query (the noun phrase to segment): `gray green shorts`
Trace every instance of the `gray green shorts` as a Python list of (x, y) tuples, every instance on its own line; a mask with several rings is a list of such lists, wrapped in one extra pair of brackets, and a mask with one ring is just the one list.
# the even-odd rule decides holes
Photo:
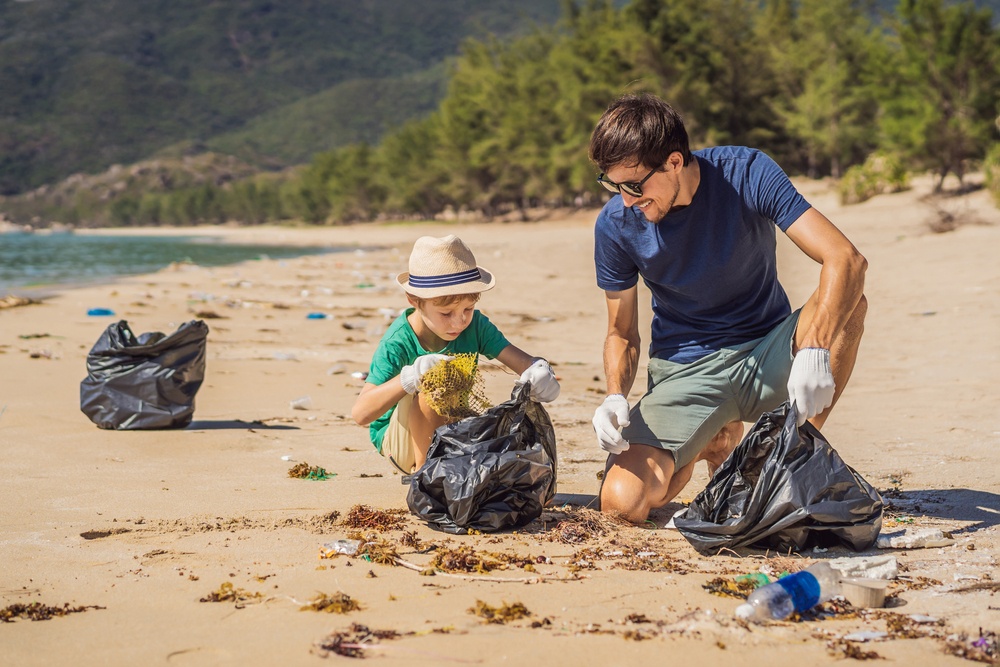
[(644, 444), (670, 451), (674, 456), (676, 468), (680, 468), (693, 461), (725, 424), (736, 420), (754, 422), (765, 412), (776, 408), (787, 399), (787, 382), (793, 358), (792, 346), (799, 313), (797, 309), (764, 337), (734, 347), (724, 348), (694, 362), (684, 364), (654, 358), (648, 361), (648, 391), (630, 411), (630, 425), (622, 430), (622, 435), (630, 443)]

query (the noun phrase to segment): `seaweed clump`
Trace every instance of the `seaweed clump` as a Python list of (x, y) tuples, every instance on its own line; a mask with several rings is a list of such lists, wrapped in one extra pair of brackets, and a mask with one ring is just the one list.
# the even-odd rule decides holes
[(352, 507), (342, 522), (347, 527), (365, 530), (373, 530), (381, 532), (391, 530), (402, 529), (407, 511), (402, 509), (379, 510), (367, 505), (360, 504)]
[(236, 608), (242, 608), (248, 602), (262, 599), (263, 595), (258, 592), (250, 592), (243, 589), (234, 587), (231, 582), (223, 582), (217, 590), (204, 597), (199, 599), (200, 602), (226, 602), (231, 601), (235, 603)]
[(474, 607), (468, 609), (468, 612), (485, 620), (485, 622), (495, 624), (505, 624), (512, 621), (528, 617), (532, 615), (523, 603), (517, 602), (510, 604), (504, 603), (498, 607), (494, 607), (482, 601), (477, 599)]
[(60, 617), (72, 613), (79, 613), (91, 609), (105, 609), (105, 607), (95, 605), (70, 607), (69, 603), (65, 603), (62, 607), (46, 605), (39, 602), (33, 602), (28, 604), (20, 603), (12, 604), (0, 610), (0, 621), (9, 623), (19, 619), (25, 619), (33, 621), (49, 620), (54, 617)]
[(311, 611), (331, 613), (345, 614), (351, 611), (356, 611), (361, 609), (360, 604), (348, 595), (339, 591), (332, 596), (321, 593), (318, 595), (307, 605), (300, 607), (300, 611)]
[(317, 466), (311, 466), (307, 463), (303, 462), (297, 464), (288, 470), (288, 476), (292, 478), (307, 479), (318, 481), (322, 481), (336, 476), (336, 473), (328, 473), (324, 468)]
[(355, 623), (350, 626), (348, 631), (333, 633), (315, 645), (315, 652), (326, 659), (331, 653), (347, 657), (358, 658), (365, 658), (365, 649), (378, 647), (377, 640), (396, 639), (400, 637), (400, 633), (394, 630), (373, 630), (364, 625)]

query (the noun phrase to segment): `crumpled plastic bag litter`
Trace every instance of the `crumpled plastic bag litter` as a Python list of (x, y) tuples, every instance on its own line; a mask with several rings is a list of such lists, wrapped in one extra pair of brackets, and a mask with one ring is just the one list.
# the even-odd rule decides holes
[(204, 379), (206, 345), (208, 327), (203, 321), (195, 320), (184, 323), (171, 335), (158, 332), (145, 333), (136, 337), (124, 319), (105, 329), (87, 356), (88, 375), (80, 384), (81, 411), (102, 429), (125, 430), (183, 428), (192, 421), (195, 396)]
[(686, 512), (674, 518), (674, 525), (698, 551), (704, 554), (716, 553), (719, 549), (747, 546), (785, 550), (844, 545), (860, 552), (874, 545), (881, 529), (883, 502), (879, 493), (843, 460), (817, 429), (808, 423), (797, 429), (794, 409), (787, 402), (776, 410), (764, 414), (713, 476), (707, 486), (693, 501)]
[(434, 435), (425, 464), (411, 476), (407, 500), (410, 511), (433, 527), (452, 534), (464, 534), (471, 530), (489, 532), (526, 525), (540, 516), (544, 507), (555, 496), (557, 463), (555, 432), (549, 415), (541, 404), (530, 399), (530, 384), (517, 383), (509, 401), (490, 408), (482, 415), (467, 418), (439, 428)]

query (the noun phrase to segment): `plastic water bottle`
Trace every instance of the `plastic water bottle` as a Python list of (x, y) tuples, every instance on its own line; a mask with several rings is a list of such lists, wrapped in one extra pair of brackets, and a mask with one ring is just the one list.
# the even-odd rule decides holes
[(746, 603), (739, 606), (735, 613), (738, 618), (755, 621), (780, 620), (787, 618), (795, 612), (803, 612), (837, 595), (839, 591), (839, 574), (825, 562), (819, 562), (799, 572), (782, 577), (775, 582), (758, 588), (751, 593)]

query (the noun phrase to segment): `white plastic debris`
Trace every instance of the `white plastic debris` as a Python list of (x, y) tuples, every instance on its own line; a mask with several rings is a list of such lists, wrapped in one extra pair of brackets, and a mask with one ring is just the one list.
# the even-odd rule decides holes
[(883, 631), (860, 631), (852, 633), (843, 636), (843, 639), (849, 641), (858, 642), (879, 641), (888, 638), (888, 633)]
[(290, 408), (298, 410), (309, 410), (312, 406), (312, 401), (311, 396), (306, 396), (300, 397), (290, 401)]
[(828, 560), (829, 565), (840, 573), (841, 577), (852, 578), (884, 579), (888, 580), (895, 579), (898, 575), (898, 565), (896, 557), (891, 555), (863, 557), (844, 557)]
[(900, 534), (896, 533), (879, 536), (875, 545), (879, 548), (909, 549), (920, 548), (929, 548), (949, 546), (956, 542), (953, 538), (944, 534), (940, 529), (925, 529), (911, 530), (907, 529)]

